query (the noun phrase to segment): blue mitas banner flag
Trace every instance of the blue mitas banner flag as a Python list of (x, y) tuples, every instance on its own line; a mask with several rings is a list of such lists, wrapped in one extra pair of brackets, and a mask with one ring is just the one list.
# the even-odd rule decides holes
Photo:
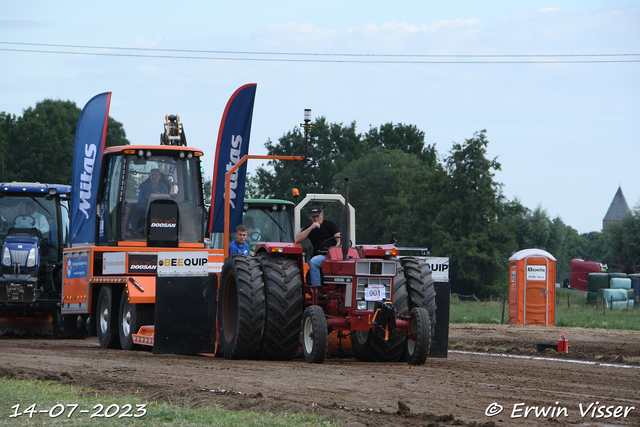
[(93, 243), (95, 239), (96, 209), (96, 200), (102, 155), (105, 147), (111, 92), (105, 92), (94, 97), (87, 102), (80, 115), (77, 126), (74, 145), (70, 222), (70, 243)]
[[(209, 225), (209, 232), (224, 232), (225, 174), (230, 169), (244, 156), (248, 154), (253, 108), (257, 84), (248, 84), (241, 87), (232, 95), (227, 104), (221, 121), (217, 144), (213, 175), (211, 211)], [(234, 232), (237, 225), (241, 223), (244, 200), (247, 164), (246, 162), (231, 175), (229, 196), (230, 206), (230, 232)]]

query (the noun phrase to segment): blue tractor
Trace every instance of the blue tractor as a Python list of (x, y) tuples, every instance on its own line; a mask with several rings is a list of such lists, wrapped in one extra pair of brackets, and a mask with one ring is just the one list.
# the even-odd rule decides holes
[(62, 281), (62, 249), (68, 245), (69, 223), (69, 200), (71, 187), (67, 185), (58, 185), (35, 183), (13, 182), (0, 184), (0, 243), (2, 247), (0, 254), (0, 334), (52, 334), (57, 337), (61, 332), (61, 316), (60, 312)]

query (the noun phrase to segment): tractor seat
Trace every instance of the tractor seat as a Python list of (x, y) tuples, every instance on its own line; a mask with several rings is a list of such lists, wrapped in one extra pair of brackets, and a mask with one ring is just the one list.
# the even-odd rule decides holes
[[(342, 248), (338, 247), (331, 247), (328, 251), (327, 256), (327, 260), (341, 260), (343, 259)], [(359, 257), (357, 251), (353, 248), (349, 248), (348, 254), (347, 255), (349, 259), (359, 259)]]

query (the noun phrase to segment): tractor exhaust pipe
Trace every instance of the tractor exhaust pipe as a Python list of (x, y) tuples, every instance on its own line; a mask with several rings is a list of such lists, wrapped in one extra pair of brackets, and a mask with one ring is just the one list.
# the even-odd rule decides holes
[(342, 234), (341, 243), (343, 257), (343, 261), (347, 261), (350, 244), (349, 238), (350, 234), (350, 222), (349, 199), (349, 191), (348, 178), (345, 178), (345, 205), (343, 206), (342, 219), (342, 224), (343, 230)]

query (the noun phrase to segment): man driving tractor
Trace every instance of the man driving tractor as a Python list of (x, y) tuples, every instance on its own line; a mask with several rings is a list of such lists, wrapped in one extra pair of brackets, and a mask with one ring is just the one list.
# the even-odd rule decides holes
[(311, 286), (316, 287), (321, 286), (321, 274), (322, 262), (326, 260), (326, 253), (319, 252), (326, 252), (328, 247), (340, 245), (340, 231), (336, 222), (329, 220), (324, 220), (324, 214), (321, 206), (313, 206), (310, 210), (311, 225), (296, 235), (295, 242), (300, 243), (308, 238), (313, 246), (313, 257), (309, 262), (309, 271)]

